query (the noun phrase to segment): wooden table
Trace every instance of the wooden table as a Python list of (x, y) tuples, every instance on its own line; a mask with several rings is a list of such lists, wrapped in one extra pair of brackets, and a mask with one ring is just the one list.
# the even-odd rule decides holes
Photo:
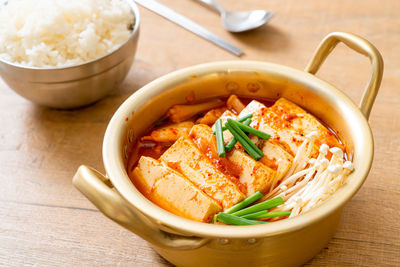
[[(128, 76), (121, 88), (103, 100), (89, 107), (71, 111), (53, 110), (34, 105), (14, 93), (0, 81), (0, 265), (74, 266), (81, 265), (164, 266), (169, 264), (155, 253), (147, 243), (109, 220), (94, 208), (71, 184), (72, 177), (78, 166), (84, 163), (104, 171), (101, 153), (102, 138), (108, 122), (117, 107), (130, 95), (143, 85), (162, 75), (180, 68), (204, 62), (219, 60), (236, 60), (237, 58), (141, 7), (141, 34), (136, 59)], [(329, 243), (308, 265), (317, 266), (400, 266), (400, 40), (400, 0), (320, 0), (291, 0), (247, 1), (219, 0), (222, 4), (234, 10), (255, 9), (266, 9), (274, 11), (276, 15), (268, 25), (249, 33), (229, 34), (221, 26), (217, 15), (201, 5), (189, 0), (162, 0), (167, 4), (242, 48), (246, 54), (241, 58), (273, 62), (303, 69), (322, 37), (333, 31), (344, 31), (353, 32), (365, 37), (377, 46), (385, 60), (385, 71), (382, 86), (370, 119), (370, 123), (374, 134), (376, 149), (373, 167), (364, 186), (346, 207), (338, 231)], [(329, 58), (318, 75), (336, 85), (358, 102), (369, 74), (369, 61), (341, 44)]]

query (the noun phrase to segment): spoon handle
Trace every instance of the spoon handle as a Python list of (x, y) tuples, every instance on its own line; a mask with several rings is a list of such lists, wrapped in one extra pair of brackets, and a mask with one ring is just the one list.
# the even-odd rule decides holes
[(196, 0), (198, 1), (209, 6), (213, 8), (221, 14), (226, 12), (226, 10), (219, 4), (215, 1), (213, 0)]
[(238, 56), (242, 55), (243, 51), (235, 46), (229, 43), (220, 37), (214, 34), (200, 25), (180, 14), (156, 0), (135, 0), (136, 3), (148, 9), (182, 27), (211, 42), (220, 47), (221, 47)]

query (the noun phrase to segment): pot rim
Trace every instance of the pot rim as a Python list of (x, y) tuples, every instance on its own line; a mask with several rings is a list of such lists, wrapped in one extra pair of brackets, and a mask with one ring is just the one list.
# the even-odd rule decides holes
[[(121, 195), (126, 200), (135, 208), (148, 217), (153, 219), (158, 225), (170, 228), (183, 234), (203, 237), (226, 238), (252, 238), (272, 236), (298, 230), (314, 223), (339, 209), (354, 196), (366, 179), (372, 164), (374, 147), (372, 133), (367, 120), (351, 99), (330, 83), (324, 81), (309, 73), (289, 67), (272, 63), (253, 61), (218, 61), (192, 66), (169, 73), (147, 84), (133, 94), (121, 104), (110, 121), (105, 134), (103, 144), (103, 161), (107, 174), (115, 188)], [(310, 91), (317, 91), (331, 98), (335, 107), (346, 110), (346, 120), (350, 120), (355, 127), (359, 127), (363, 135), (354, 140), (356, 149), (354, 155), (353, 162), (357, 168), (349, 175), (345, 184), (322, 204), (299, 216), (264, 225), (258, 225), (237, 227), (202, 223), (183, 218), (173, 214), (157, 206), (141, 194), (134, 186), (129, 178), (124, 165), (121, 151), (126, 128), (125, 120), (131, 113), (134, 106), (138, 106), (171, 86), (183, 81), (193, 75), (201, 76), (206, 74), (224, 71), (255, 71), (261, 73), (273, 73), (289, 79)]]

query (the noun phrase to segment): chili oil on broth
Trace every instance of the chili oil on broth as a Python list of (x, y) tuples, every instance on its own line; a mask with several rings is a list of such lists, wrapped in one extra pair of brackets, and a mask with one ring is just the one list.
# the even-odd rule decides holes
[[(133, 148), (130, 150), (131, 152), (128, 156), (128, 161), (127, 168), (129, 174), (137, 165), (137, 161), (142, 155), (151, 157), (157, 159), (173, 144), (166, 142), (157, 144), (153, 142), (143, 142), (139, 139), (136, 143), (132, 144)], [(345, 146), (345, 145), (340, 138), (338, 132), (328, 125), (322, 120), (302, 107), (301, 108), (310, 114), (330, 132), (328, 133), (336, 138), (340, 145)], [(253, 99), (258, 101), (267, 107), (271, 107), (275, 102), (277, 100), (267, 99), (257, 98), (257, 99), (246, 97), (239, 97), (243, 104), (247, 106)], [(148, 136), (152, 131), (158, 127), (168, 125), (168, 120), (165, 115), (155, 122), (146, 130), (142, 136)], [(350, 160), (351, 158), (348, 154), (346, 148), (344, 151), (344, 156), (346, 160)], [(187, 102), (193, 104), (197, 103), (192, 100)], [(220, 98), (225, 101), (229, 98), (227, 97)], [(232, 112), (237, 115), (235, 110), (230, 109)], [(197, 114), (197, 118), (201, 117), (201, 114)], [(200, 102), (205, 102), (208, 100), (203, 100)], [(228, 109), (225, 104), (224, 108)]]
[[(178, 139), (178, 132), (171, 128), (171, 131), (168, 130), (169, 125), (173, 126), (175, 124), (168, 120), (167, 114), (145, 132), (142, 137), (138, 139), (131, 152), (128, 158), (128, 173), (131, 180), (139, 190), (149, 199), (154, 202), (145, 191), (139, 187), (132, 174), (133, 170), (138, 166), (138, 161), (142, 156), (152, 158), (158, 160), (176, 141), (166, 141), (160, 142), (149, 140), (148, 136), (152, 136), (152, 132), (163, 127), (167, 129), (168, 134), (177, 135), (176, 138)], [(210, 162), (234, 184), (241, 193), (246, 194), (246, 189), (247, 185), (240, 182), (239, 174), (243, 168), (240, 164), (233, 163), (225, 158), (217, 158), (216, 138), (213, 136), (204, 142), (201, 139), (190, 136), (190, 128), (186, 134), (179, 134), (191, 139)], [(224, 110), (228, 110), (237, 116), (241, 112), (236, 110), (227, 104), (224, 104), (206, 111), (198, 113), (186, 120), (193, 122), (193, 125), (198, 125), (198, 121), (202, 118), (209, 112), (216, 109)], [(327, 129), (327, 134), (335, 138), (337, 143), (344, 147), (336, 132), (331, 128), (328, 127), (320, 120), (314, 116), (313, 117)], [(275, 101), (260, 99), (256, 100), (268, 108), (274, 105)], [(239, 99), (245, 107), (255, 99), (241, 97)], [(168, 205), (163, 205), (157, 204), (161, 207), (175, 214), (179, 213), (173, 208), (168, 208)], [(262, 162), (276, 171), (279, 166), (274, 166), (273, 162), (268, 163), (268, 159)], [(190, 104), (193, 105), (204, 103), (208, 101), (196, 102), (192, 100)], [(292, 119), (290, 113), (287, 117), (288, 120)], [(172, 166), (174, 170), (179, 171), (179, 168)], [(277, 187), (280, 183), (279, 181), (273, 186)], [(223, 103), (227, 103), (227, 99), (223, 99)], [(241, 148), (241, 144), (237, 144), (237, 148)], [(221, 201), (217, 201), (220, 206), (222, 206)], [(203, 192), (205, 188), (199, 187)], [(224, 112), (219, 112), (218, 117)], [(348, 155), (344, 153), (346, 160)], [(293, 157), (294, 152), (290, 151)], [(209, 218), (204, 222), (209, 222)], [(215, 123), (209, 123), (210, 126)], [(279, 135), (277, 140), (279, 143)]]

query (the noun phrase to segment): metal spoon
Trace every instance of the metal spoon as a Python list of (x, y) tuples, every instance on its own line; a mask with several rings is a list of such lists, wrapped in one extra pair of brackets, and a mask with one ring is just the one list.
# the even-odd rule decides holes
[(213, 0), (196, 0), (203, 3), (211, 7), (220, 13), (221, 17), (222, 23), (225, 29), (231, 32), (241, 32), (251, 30), (259, 27), (263, 25), (268, 22), (271, 18), (273, 14), (270, 12), (263, 10), (258, 10), (238, 12), (230, 12), (226, 10), (219, 4)]

